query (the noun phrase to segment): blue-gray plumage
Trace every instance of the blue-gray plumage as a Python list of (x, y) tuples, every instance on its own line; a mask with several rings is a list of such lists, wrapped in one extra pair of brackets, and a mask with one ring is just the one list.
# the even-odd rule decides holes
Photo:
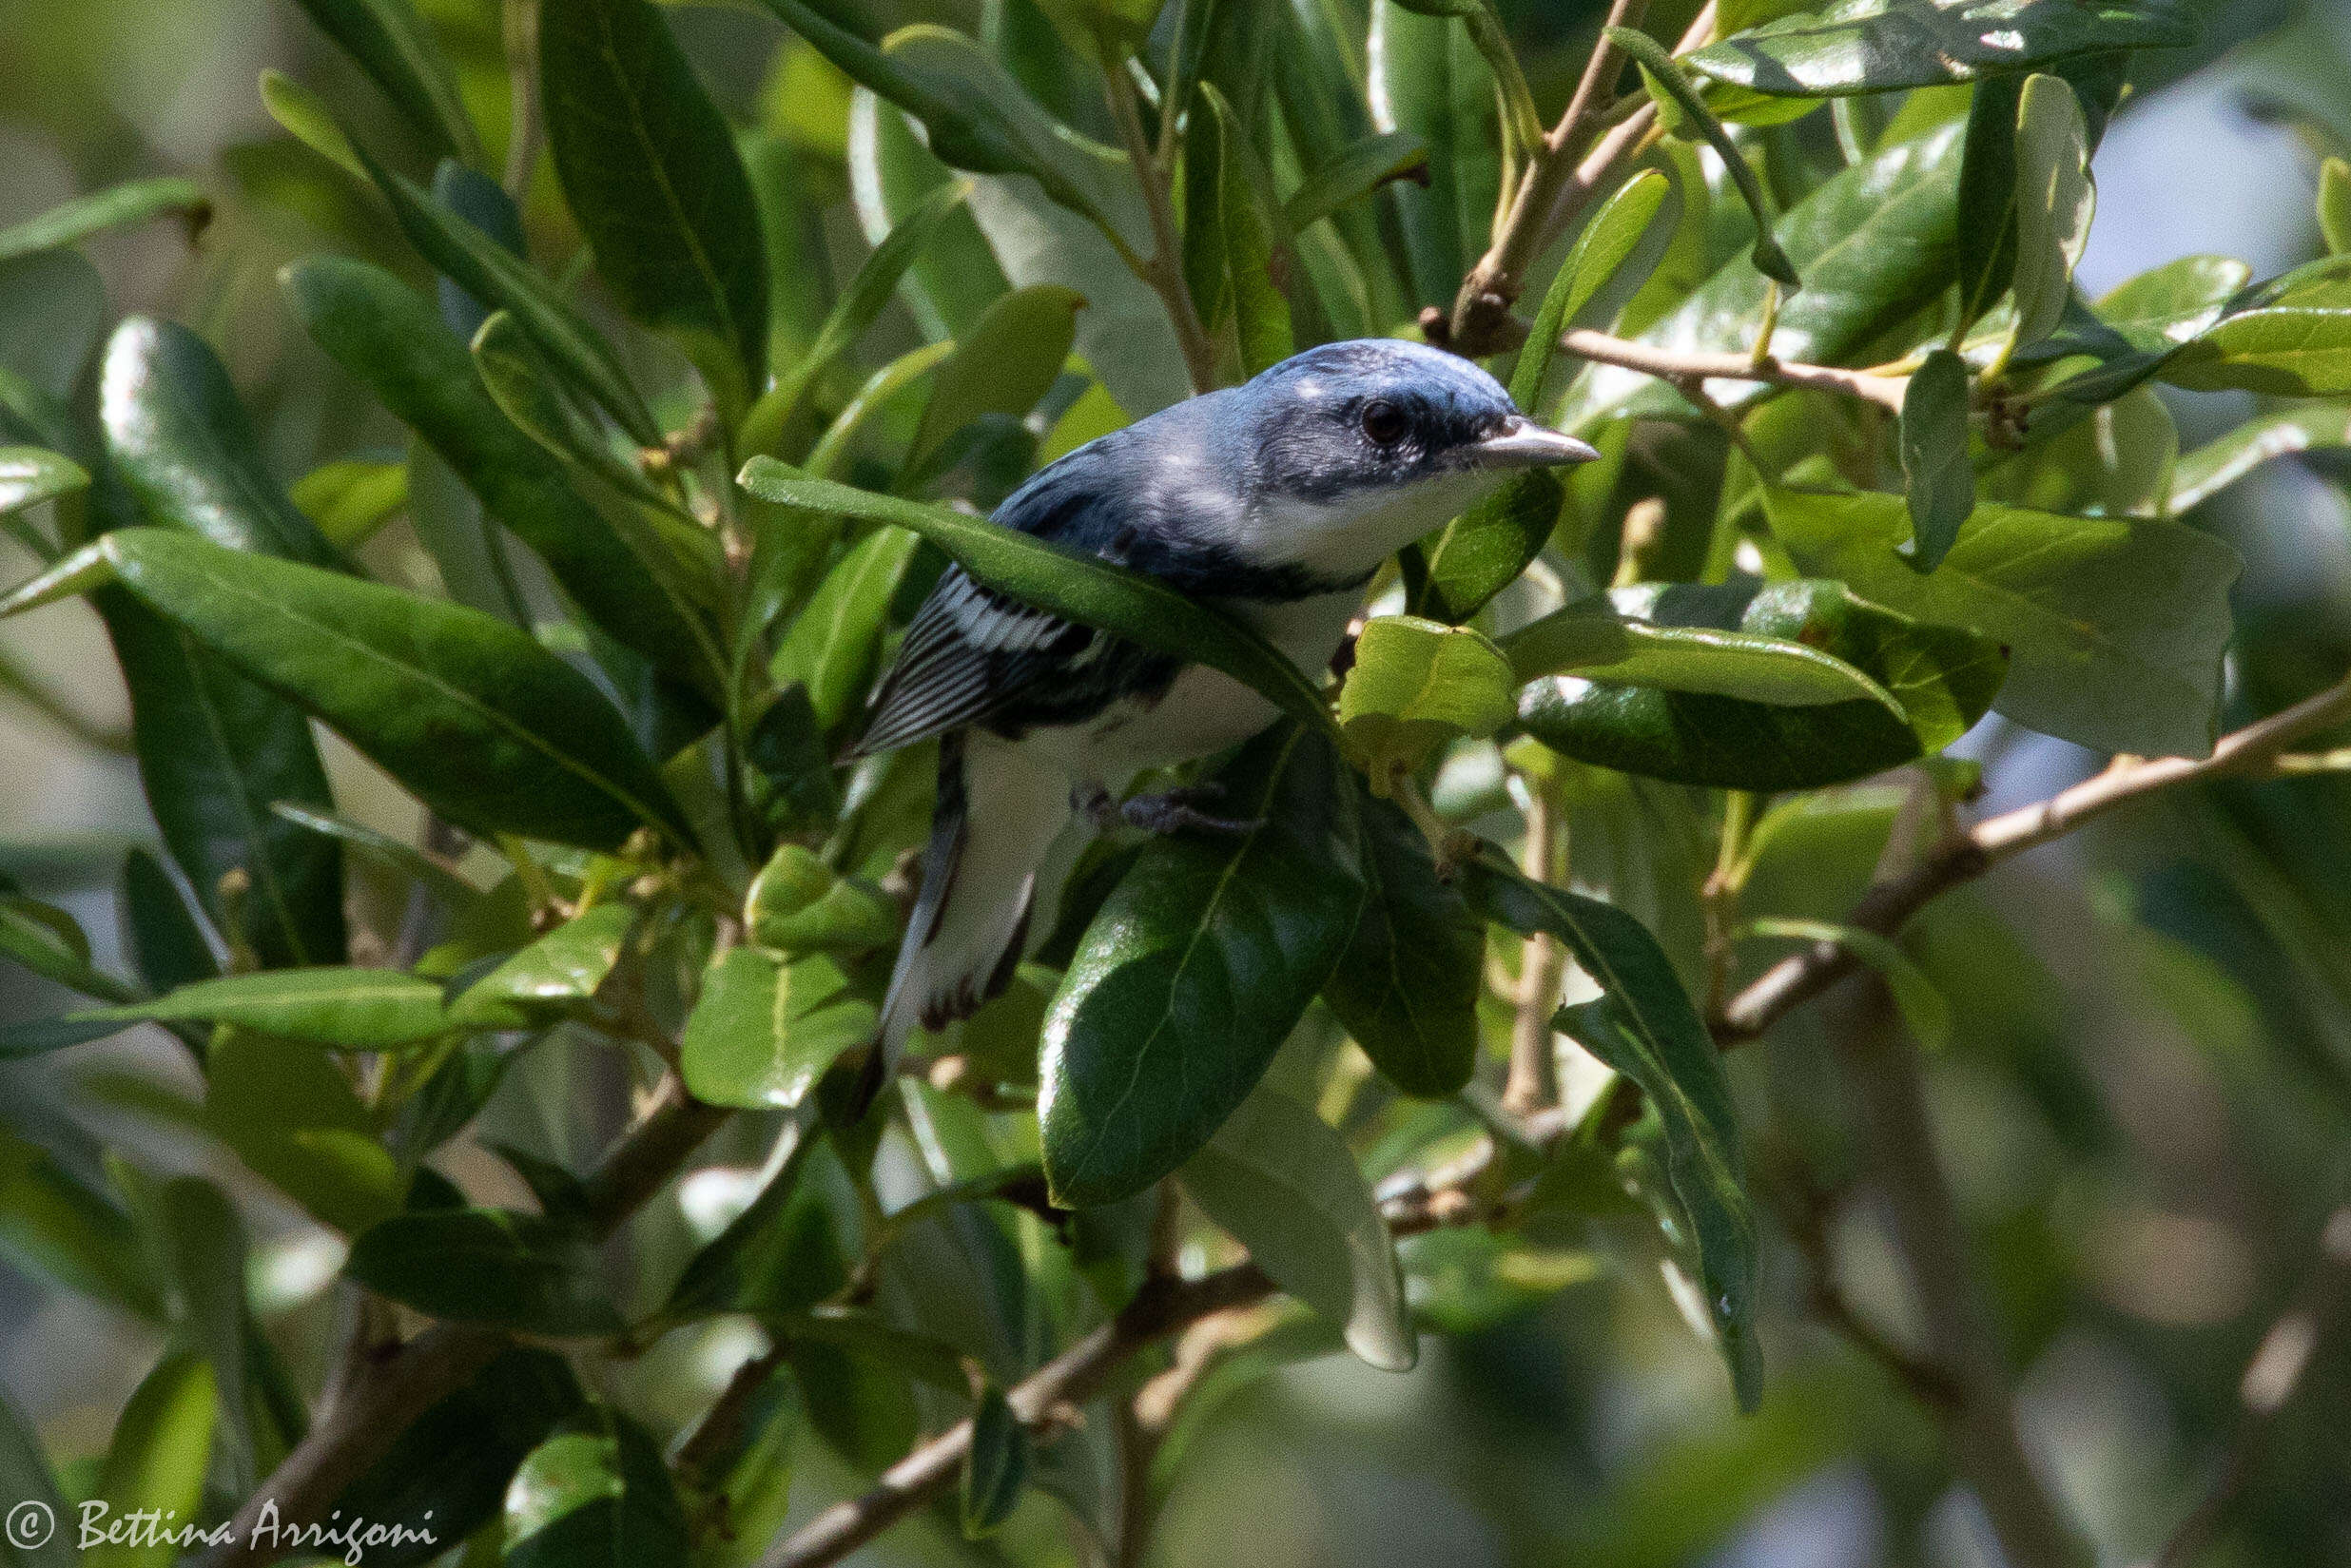
[[(1473, 504), (1516, 469), (1590, 459), (1592, 448), (1524, 418), (1500, 384), (1469, 361), (1421, 344), (1372, 339), (1320, 346), (1281, 362), (1243, 386), (1203, 395), (1086, 445), (1035, 474), (996, 512), (995, 522), (1140, 571), (1246, 621), (1310, 673), (1328, 666), (1372, 574), (1387, 557)], [(882, 1063), (893, 1057), (917, 1021), (933, 1029), (970, 1013), (1010, 978), (1040, 894), (1049, 899), (1090, 825), (1075, 805), (1105, 800), (1143, 769), (1204, 756), (1244, 740), (1275, 717), (1273, 706), (1242, 683), (1001, 597), (951, 568), (920, 610), (878, 691), (861, 753), (942, 735), (941, 789), (920, 897), (884, 1006)]]

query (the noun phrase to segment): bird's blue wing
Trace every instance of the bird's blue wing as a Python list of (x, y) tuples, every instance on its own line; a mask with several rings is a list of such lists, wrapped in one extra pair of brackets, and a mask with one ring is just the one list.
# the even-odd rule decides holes
[(972, 581), (960, 568), (950, 568), (913, 618), (896, 660), (874, 695), (874, 718), (851, 754), (865, 755), (888, 750), (987, 718), (1032, 692), (1040, 683), (1081, 663), (1100, 634), (1054, 615), (994, 593)]

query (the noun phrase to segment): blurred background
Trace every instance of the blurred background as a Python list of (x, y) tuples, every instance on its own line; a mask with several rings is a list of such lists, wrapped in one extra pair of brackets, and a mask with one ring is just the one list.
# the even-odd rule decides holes
[[(2317, 1231), (2351, 1178), (2351, 782), (2320, 781), (2178, 792), (2028, 858), (1938, 905), (1914, 927), (1918, 956), (1952, 1001), (1958, 1027), (1930, 1069), (1942, 1151), (1992, 1288), (2031, 1447), (2108, 1563), (2145, 1561), (2208, 1483), (2228, 1444), (2245, 1359), (2312, 1269)], [(1331, 1355), (1235, 1385), (1190, 1427), (1156, 1559), (1204, 1565), (1574, 1563), (1778, 1568), (1995, 1562), (1973, 1502), (1950, 1485), (1933, 1422), (1875, 1365), (1806, 1317), (1801, 1270), (1783, 1240), (1767, 1252), (1769, 1396), (1758, 1417), (1734, 1416), (1713, 1353), (1687, 1332), (1657, 1276), (1562, 1255), (1573, 1284), (1509, 1301), (1465, 1258), (1458, 1300), (1441, 1248), (1477, 1245), (1458, 1232), (1416, 1242), (1424, 1295), (1484, 1325), (1395, 1377)], [(346, 61), (284, 0), (0, 0), (0, 226), (116, 180), (168, 171), (201, 179), (216, 206), (200, 237), (162, 223), (89, 242), (108, 314), (165, 314), (204, 333), (232, 369), (282, 480), (375, 440), (398, 457), (394, 428), (303, 339), (280, 303), (275, 270), (299, 254), (341, 249), (421, 276), (376, 211), (269, 120), (255, 84), (275, 67), (346, 105), (379, 146), (401, 134)], [(2133, 90), (2096, 160), (2099, 216), (2080, 279), (2091, 295), (2175, 257), (2225, 252), (2267, 278), (2319, 253), (2311, 199), (2318, 152), (2351, 145), (2351, 5), (2209, 4), (2204, 48), (2139, 60)], [(73, 911), (110, 961), (123, 850), (152, 836), (127, 742), (126, 705), (99, 623), (78, 603), (0, 627), (0, 872)], [(2275, 463), (2193, 514), (2246, 555), (2230, 677), (2235, 722), (2301, 697), (2351, 665), (2351, 466), (2320, 454)], [(762, 13), (681, 5), (673, 24), (722, 102), (767, 136), (820, 221), (798, 262), (844, 277), (863, 248), (845, 166), (848, 87)], [(0, 1215), (0, 1384), (64, 1464), (96, 1454), (157, 1343), (143, 1326), (19, 1269)], [(2351, 1331), (2330, 1340), (2261, 1452), (2213, 1564), (2351, 1564)], [(156, 1171), (199, 1167), (204, 1152), (144, 1113), (155, 1090), (195, 1087), (177, 1049), (137, 1036), (0, 1069), (0, 1125), (77, 1163), (124, 1148)], [(1843, 1121), (1815, 1015), (1802, 1015), (1733, 1064), (1743, 1106), (1770, 1106), (1773, 1124), (1834, 1149)], [(246, 1181), (256, 1300), (290, 1347), (340, 1264), (338, 1244)], [(1987, 764), (1988, 810), (2041, 797), (2104, 761), (1992, 719), (1963, 748)], [(496, 0), (418, 0), (457, 63), (481, 124), (504, 126), (508, 87)], [(1821, 1197), (1854, 1302), (1897, 1329), (1910, 1315), (1875, 1214), (1831, 1192)], [(1501, 8), (1552, 102), (1603, 9), (1578, 0), (1506, 0)], [(1620, 833), (1655, 866), (1667, 789), (1639, 785), (1592, 803), (1591, 856)], [(343, 747), (329, 750), (344, 811), (401, 837), (417, 832), (415, 808)], [(1834, 836), (1810, 844), (1783, 897), (1762, 871), (1753, 907), (1835, 915)], [(516, 1079), (495, 1111), (562, 1145), (565, 1083)], [(2248, 399), (2163, 390), (2187, 447), (2244, 419)], [(974, 31), (1045, 25), (1024, 0), (901, 7)], [(0, 1022), (58, 1012), (70, 998), (0, 964)], [(921, 1528), (891, 1536), (859, 1560), (955, 1560), (975, 1548)], [(811, 1450), (793, 1496), (801, 1515), (850, 1485), (845, 1465)], [(425, 581), (431, 568), (395, 523), (370, 559)], [(87, 333), (85, 322), (0, 319), (12, 343)], [(30, 558), (0, 542), (0, 582), (29, 574)], [(577, 238), (534, 230), (534, 250), (559, 258)], [(692, 1384), (708, 1367), (662, 1365), (643, 1375)], [(457, 1179), (500, 1197), (491, 1162)]]

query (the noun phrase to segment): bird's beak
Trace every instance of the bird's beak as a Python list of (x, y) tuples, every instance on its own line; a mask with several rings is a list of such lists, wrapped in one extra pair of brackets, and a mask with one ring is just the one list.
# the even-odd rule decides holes
[(1601, 453), (1584, 441), (1537, 424), (1525, 417), (1514, 416), (1494, 435), (1483, 438), (1468, 449), (1468, 456), (1476, 466), (1500, 469), (1516, 469), (1579, 463), (1597, 459)]

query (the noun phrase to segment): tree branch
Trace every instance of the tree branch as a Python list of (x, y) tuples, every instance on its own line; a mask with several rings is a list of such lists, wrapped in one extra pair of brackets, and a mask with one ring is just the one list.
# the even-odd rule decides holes
[[(238, 1510), (224, 1543), (205, 1556), (205, 1568), (256, 1568), (283, 1555), (292, 1545), (256, 1541), (256, 1527), (270, 1503), (282, 1525), (306, 1524), (324, 1518), (344, 1490), (371, 1468), (415, 1421), (478, 1373), (512, 1342), (501, 1332), (464, 1325), (437, 1324), (403, 1344), (359, 1348), (360, 1358), (339, 1383), (310, 1430)], [(605, 1238), (658, 1190), (728, 1113), (690, 1098), (672, 1074), (664, 1077), (645, 1111), (584, 1183), (591, 1228), (597, 1239)]]
[(2155, 1560), (2154, 1568), (2186, 1568), (2212, 1540), (2222, 1518), (2249, 1480), (2274, 1420), (2298, 1390), (2324, 1330), (2351, 1299), (2351, 1205), (2336, 1208), (2321, 1231), (2318, 1259), (2297, 1297), (2263, 1337), (2240, 1379), (2238, 1428), (2217, 1478), (2205, 1496), (2174, 1530)]
[[(1110, 108), (1142, 192), (1154, 238), (1154, 254), (1136, 268), (1146, 283), (1159, 295), (1174, 330), (1195, 396), (1213, 390), (1216, 384), (1216, 357), (1182, 274), (1181, 251), (1167, 169), (1158, 163), (1142, 126), (1135, 86), (1122, 62), (1107, 61), (1104, 69)], [(1160, 112), (1171, 122), (1181, 106), (1163, 103)]]
[[(2028, 849), (2054, 841), (2116, 808), (2166, 788), (2214, 777), (2274, 775), (2295, 742), (2351, 719), (2351, 676), (2315, 696), (2222, 738), (2208, 758), (2118, 759), (2108, 769), (2045, 801), (1994, 817), (1942, 841), (1909, 873), (1879, 882), (1863, 895), (1845, 923), (1891, 937), (1932, 900)], [(1857, 962), (1838, 944), (1823, 942), (1782, 960), (1747, 986), (1713, 1023), (1718, 1042), (1727, 1047), (1756, 1037), (1784, 1015), (1855, 971)]]

